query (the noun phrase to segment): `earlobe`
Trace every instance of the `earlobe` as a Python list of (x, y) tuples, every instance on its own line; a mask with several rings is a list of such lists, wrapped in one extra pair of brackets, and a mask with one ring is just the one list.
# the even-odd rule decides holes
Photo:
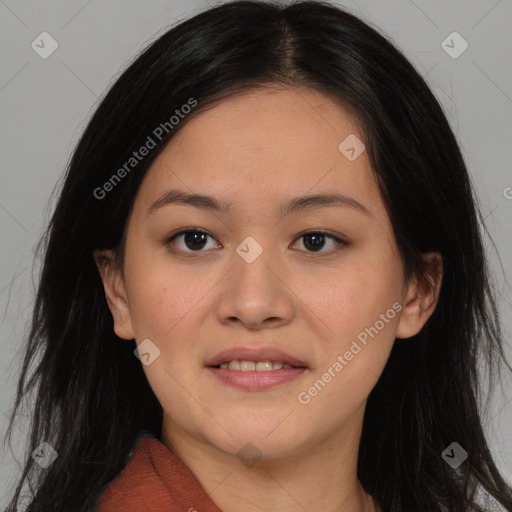
[(395, 337), (403, 339), (409, 338), (419, 333), (436, 308), (438, 301), (441, 287), (443, 270), (442, 269), (442, 255), (436, 251), (422, 255), (428, 266), (422, 279), (413, 278), (407, 286), (406, 296), (403, 302), (403, 308)]
[(103, 283), (106, 299), (114, 321), (114, 330), (117, 336), (123, 339), (130, 340), (134, 339), (134, 336), (130, 310), (121, 270), (117, 265), (114, 250), (95, 250), (93, 253), (94, 259)]

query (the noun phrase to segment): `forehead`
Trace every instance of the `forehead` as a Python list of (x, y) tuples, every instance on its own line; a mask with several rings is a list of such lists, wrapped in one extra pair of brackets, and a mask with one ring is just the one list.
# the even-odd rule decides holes
[(211, 151), (217, 147), (230, 150), (230, 153), (238, 153), (237, 157), (243, 159), (244, 152), (257, 150), (264, 156), (268, 154), (274, 158), (278, 152), (290, 159), (294, 154), (319, 158), (315, 148), (328, 149), (330, 154), (337, 154), (340, 138), (352, 133), (364, 139), (355, 117), (348, 110), (321, 93), (305, 88), (275, 87), (261, 87), (242, 92), (216, 102), (193, 114), (192, 118), (170, 142), (169, 147), (176, 153), (189, 142), (195, 145), (200, 140), (202, 145), (197, 149)]
[(282, 203), (285, 199), (309, 193), (332, 191), (350, 195), (370, 209), (379, 196), (374, 177), (365, 151), (354, 161), (347, 160), (338, 147), (348, 136), (355, 136), (362, 141), (364, 137), (355, 117), (346, 109), (323, 94), (304, 88), (279, 87), (275, 88), (260, 88), (244, 92), (216, 102), (193, 114), (180, 129), (153, 163), (144, 180), (139, 193), (148, 209), (155, 195), (168, 189), (178, 187), (190, 193), (208, 193), (235, 205), (259, 204), (261, 208), (266, 200)]

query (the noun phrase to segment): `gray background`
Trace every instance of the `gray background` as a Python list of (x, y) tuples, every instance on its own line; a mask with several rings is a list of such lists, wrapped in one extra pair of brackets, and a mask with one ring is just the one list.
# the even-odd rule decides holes
[[(1, 75), (0, 80), (1, 138), (0, 221), (1, 230), (0, 275), (1, 346), (0, 371), (0, 434), (3, 438), (12, 404), (20, 360), (20, 347), (30, 318), (38, 261), (34, 261), (33, 249), (55, 204), (48, 199), (63, 172), (74, 145), (98, 101), (126, 63), (144, 46), (166, 30), (168, 26), (193, 15), (214, 2), (183, 0), (120, 1), (78, 0), (28, 1), (0, 0)], [(510, 288), (504, 282), (512, 272), (512, 245), (509, 233), (512, 214), (512, 93), (511, 87), (512, 37), (512, 2), (505, 0), (462, 0), (446, 2), (440, 0), (338, 1), (391, 37), (425, 77), (443, 106), (459, 140), (476, 188), (489, 231), (495, 243), (503, 268), (490, 242), (486, 240), (497, 282), (509, 355), (512, 359)], [(486, 429), (496, 462), (506, 478), (512, 483), (512, 380), (506, 379), (494, 398), (486, 418)], [(18, 471), (11, 449), (3, 448), (0, 475), (0, 507), (4, 507)], [(49, 32), (60, 46), (48, 59), (42, 59), (31, 47), (31, 43), (44, 31)], [(454, 31), (460, 33), (470, 46), (457, 58), (451, 58), (440, 44)], [(27, 432), (26, 416), (17, 418), (14, 436), (14, 454), (19, 457)], [(455, 50), (461, 48), (459, 41), (448, 40)]]

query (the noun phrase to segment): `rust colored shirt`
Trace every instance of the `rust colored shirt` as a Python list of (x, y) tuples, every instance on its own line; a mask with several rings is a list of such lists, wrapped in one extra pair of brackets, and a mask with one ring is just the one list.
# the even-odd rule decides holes
[(100, 497), (94, 512), (222, 512), (220, 508), (214, 503), (191, 471), (174, 453), (155, 437), (144, 436), (137, 442), (134, 453), (126, 466), (121, 472), (107, 487)]

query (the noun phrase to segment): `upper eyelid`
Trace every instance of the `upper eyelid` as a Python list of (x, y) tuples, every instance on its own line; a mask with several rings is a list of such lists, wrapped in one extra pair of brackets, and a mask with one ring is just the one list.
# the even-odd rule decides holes
[[(215, 239), (215, 237), (210, 233), (202, 228), (184, 228), (186, 229), (178, 230), (168, 237), (168, 241), (172, 239), (179, 235), (184, 234), (188, 232), (198, 232), (203, 233)], [(343, 241), (343, 240), (340, 236), (318, 228), (319, 229), (310, 229), (302, 232), (297, 235), (296, 238), (299, 238), (307, 234), (316, 233), (320, 233), (330, 237), (337, 238)]]

